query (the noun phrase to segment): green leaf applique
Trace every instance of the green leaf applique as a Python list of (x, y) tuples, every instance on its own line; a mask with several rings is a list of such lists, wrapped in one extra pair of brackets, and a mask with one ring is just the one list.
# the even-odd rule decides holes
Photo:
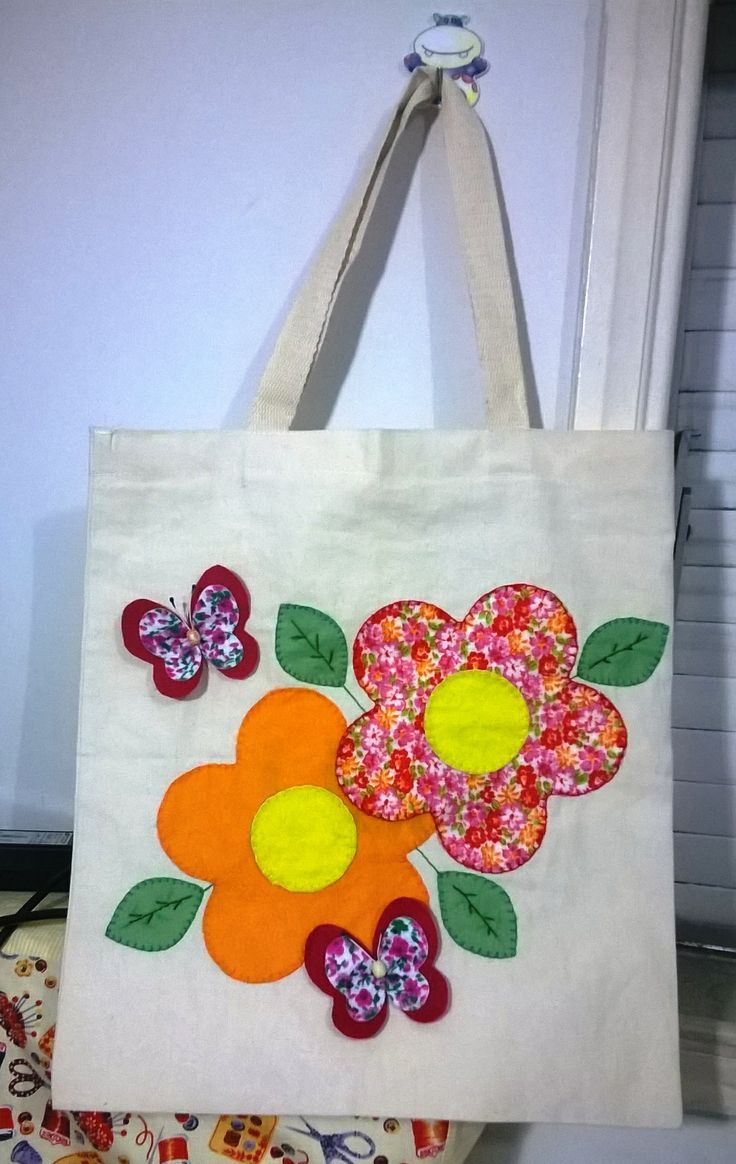
[(330, 616), (314, 608), (292, 604), (282, 604), (279, 609), (275, 634), (275, 649), (277, 658), (282, 668), (290, 675), (300, 681), (318, 686), (341, 687), (346, 683), (348, 664), (348, 646), (342, 629)]
[(143, 880), (132, 887), (118, 904), (106, 929), (106, 936), (119, 944), (139, 950), (154, 952), (169, 949), (181, 940), (193, 922), (206, 890), (195, 883), (171, 877), (157, 877)]
[(438, 872), (438, 887), (440, 910), (445, 928), (456, 943), (468, 951), (490, 958), (509, 958), (515, 956), (517, 948), (517, 918), (508, 893), (496, 883), (476, 874), (456, 871)]
[(633, 617), (615, 619), (603, 624), (591, 633), (582, 650), (578, 666), (577, 677), (599, 684), (617, 686), (632, 686), (643, 682), (651, 676), (658, 664), (664, 651), (669, 629), (666, 624)]

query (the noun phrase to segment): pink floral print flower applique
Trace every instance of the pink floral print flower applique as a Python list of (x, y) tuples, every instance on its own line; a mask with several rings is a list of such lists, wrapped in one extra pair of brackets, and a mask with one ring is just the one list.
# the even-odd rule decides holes
[(445, 850), (467, 868), (498, 875), (526, 863), (540, 847), (547, 825), (547, 800), (550, 795), (577, 796), (597, 790), (614, 778), (626, 749), (627, 733), (620, 713), (603, 693), (571, 677), (578, 650), (577, 631), (570, 613), (553, 593), (532, 585), (512, 583), (483, 595), (460, 622), (433, 604), (410, 600), (396, 602), (377, 611), (363, 624), (354, 642), (353, 661), (356, 678), (376, 706), (350, 724), (338, 748), (336, 777), (352, 802), (367, 813), (388, 820), (403, 820), (430, 812)]
[(324, 924), (313, 930), (307, 941), (305, 951), (305, 967), (312, 981), (333, 999), (332, 1020), (338, 1031), (351, 1038), (366, 1038), (377, 1034), (386, 1023), (389, 1002), (415, 1021), (425, 1023), (435, 1021), (443, 1016), (449, 1006), (449, 989), (447, 981), (434, 965), (439, 947), (438, 929), (430, 912), (420, 901), (409, 898), (398, 898), (388, 906), (379, 920), (374, 939), (373, 952), (366, 951), (361, 944), (339, 927)]

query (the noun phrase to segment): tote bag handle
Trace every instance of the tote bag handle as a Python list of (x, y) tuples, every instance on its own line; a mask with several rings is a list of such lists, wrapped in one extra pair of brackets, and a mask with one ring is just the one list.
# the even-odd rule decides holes
[[(488, 424), (492, 429), (528, 428), (530, 423), (516, 312), (497, 184), (483, 125), (455, 83), (447, 80), (441, 88), (440, 112), (456, 216), (462, 240), (463, 254), (485, 391)], [(249, 418), (250, 430), (289, 430), (323, 342), (339, 290), (351, 265), (358, 254), (394, 149), (414, 111), (435, 101), (442, 78), (420, 69), (414, 72), (397, 107), (375, 158), (361, 177), (311, 267), (291, 309), (263, 375)]]

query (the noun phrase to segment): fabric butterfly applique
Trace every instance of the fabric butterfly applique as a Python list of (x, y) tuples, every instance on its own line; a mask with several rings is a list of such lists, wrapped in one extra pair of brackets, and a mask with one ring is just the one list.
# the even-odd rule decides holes
[(373, 952), (366, 951), (359, 942), (340, 928), (333, 925), (320, 925), (310, 934), (305, 947), (305, 967), (312, 981), (324, 992), (333, 998), (332, 1021), (337, 1030), (350, 1038), (366, 1038), (377, 1034), (386, 1022), (389, 1002), (415, 1021), (426, 1023), (435, 1021), (444, 1015), (449, 1005), (449, 987), (445, 977), (433, 966), (439, 947), (438, 929), (430, 912), (420, 901), (409, 898), (398, 898), (388, 906), (379, 920), (374, 939)]
[(180, 615), (171, 599), (171, 608), (151, 599), (136, 599), (125, 607), (121, 620), (122, 637), (127, 650), (136, 657), (152, 665), (154, 685), (162, 695), (183, 699), (197, 687), (209, 663), (228, 678), (244, 679), (252, 674), (258, 664), (259, 650), (256, 641), (244, 628), (250, 613), (250, 600), (245, 584), (231, 571), (219, 564), (206, 570), (192, 589), (191, 599)]

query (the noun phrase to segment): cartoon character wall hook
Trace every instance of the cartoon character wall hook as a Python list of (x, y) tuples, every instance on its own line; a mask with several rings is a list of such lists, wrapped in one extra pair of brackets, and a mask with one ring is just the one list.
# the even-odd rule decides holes
[(464, 92), (469, 103), (473, 105), (478, 101), (480, 94), (476, 79), (488, 70), (488, 62), (482, 57), (483, 45), (479, 36), (467, 26), (468, 16), (433, 14), (434, 24), (417, 35), (414, 42), (413, 51), (404, 58), (404, 64), (410, 72), (423, 64), (441, 69), (449, 75)]

